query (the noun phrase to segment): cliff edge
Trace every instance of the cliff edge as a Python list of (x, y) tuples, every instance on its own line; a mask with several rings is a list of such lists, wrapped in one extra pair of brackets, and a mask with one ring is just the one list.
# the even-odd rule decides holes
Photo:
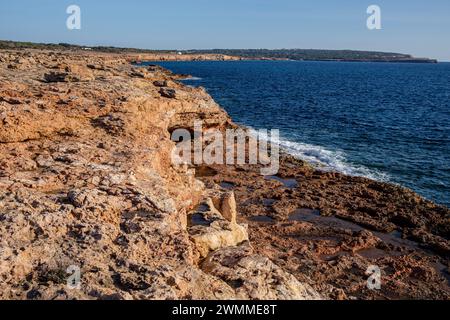
[[(171, 157), (175, 146), (170, 134), (177, 129), (192, 129), (195, 120), (202, 119), (206, 129), (222, 130), (236, 127), (228, 115), (203, 89), (186, 86), (178, 81), (182, 77), (155, 65), (137, 67), (130, 64), (130, 54), (110, 54), (89, 52), (22, 50), (0, 51), (0, 271), (1, 299), (406, 299), (450, 299), (450, 209), (435, 204), (400, 186), (319, 170), (298, 159), (282, 153), (279, 173), (274, 176), (261, 176), (259, 165), (224, 165), (174, 166)], [(378, 269), (381, 274), (381, 287), (373, 290), (368, 285), (369, 271)]]
[[(41, 51), (2, 51), (0, 55), (0, 267), (1, 299), (316, 299), (322, 298), (310, 285), (303, 283), (267, 258), (256, 253), (248, 239), (247, 225), (236, 222), (236, 206), (234, 195), (219, 190), (212, 193), (196, 178), (194, 169), (172, 166), (171, 153), (175, 145), (170, 138), (170, 128), (187, 126), (185, 122), (199, 115), (208, 120), (208, 126), (220, 128), (231, 124), (231, 120), (203, 89), (187, 87), (175, 81), (178, 77), (158, 67), (136, 68), (129, 63), (126, 55)], [(207, 208), (215, 222), (207, 226), (189, 226), (188, 214), (202, 202), (208, 204)], [(214, 204), (226, 201), (226, 209)]]

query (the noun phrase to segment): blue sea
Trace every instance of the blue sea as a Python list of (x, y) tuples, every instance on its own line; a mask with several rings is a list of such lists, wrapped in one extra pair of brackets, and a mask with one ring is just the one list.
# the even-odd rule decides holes
[(254, 128), (280, 129), (282, 140), (281, 145), (287, 152), (317, 165), (324, 169), (396, 183), (409, 188), (433, 201), (450, 206), (450, 63), (430, 64), (275, 61), (240, 61), (236, 62), (164, 62), (158, 64), (175, 72), (194, 76), (186, 84), (205, 87), (217, 102), (228, 112), (235, 122)]

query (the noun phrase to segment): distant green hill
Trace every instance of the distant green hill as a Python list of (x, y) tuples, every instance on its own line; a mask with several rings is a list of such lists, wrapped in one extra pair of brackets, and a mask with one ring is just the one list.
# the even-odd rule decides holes
[(100, 52), (119, 53), (123, 53), (127, 52), (134, 53), (165, 53), (176, 52), (173, 50), (152, 50), (142, 49), (128, 48), (124, 48), (105, 46), (93, 46), (95, 47), (77, 45), (62, 43), (55, 44), (51, 43), (43, 43), (21, 42), (12, 41), (0, 40), (0, 49), (8, 49), (13, 50), (22, 49), (61, 50), (79, 50), (88, 49), (94, 51)]
[[(356, 61), (379, 62), (405, 62), (428, 63), (436, 63), (437, 61), (433, 59), (423, 58), (416, 58), (410, 55), (406, 54), (386, 52), (361, 51), (351, 50), (329, 50), (307, 49), (277, 49), (273, 50), (265, 49), (213, 49), (209, 50), (186, 50), (181, 52), (186, 54), (190, 53), (201, 54), (222, 54), (234, 56), (250, 59), (283, 59), (313, 61)], [(23, 42), (7, 41), (0, 40), (0, 49), (38, 49), (61, 50), (78, 50), (87, 49), (98, 52), (121, 53), (129, 52), (134, 53), (175, 53), (175, 50), (157, 50), (100, 46), (91, 47), (62, 43), (54, 44)]]
[(307, 49), (277, 49), (273, 50), (265, 49), (214, 49), (212, 50), (191, 50), (190, 53), (201, 53), (205, 54), (209, 53), (214, 54), (223, 54), (244, 57), (244, 58), (269, 59), (286, 59), (295, 60), (318, 61), (362, 61), (385, 62), (437, 62), (436, 60), (425, 58), (416, 58), (406, 54), (386, 52), (361, 51), (351, 50), (329, 50)]

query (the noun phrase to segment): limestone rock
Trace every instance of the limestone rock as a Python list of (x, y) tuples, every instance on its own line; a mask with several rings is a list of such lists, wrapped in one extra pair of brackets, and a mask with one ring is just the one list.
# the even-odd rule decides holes
[(177, 94), (175, 89), (169, 88), (161, 88), (159, 91), (162, 97), (173, 99), (177, 97)]
[(160, 80), (159, 81), (155, 81), (152, 83), (156, 86), (154, 87), (167, 87), (167, 83), (168, 84), (166, 80)]
[(50, 72), (44, 74), (44, 80), (49, 83), (58, 82), (66, 82), (68, 79), (68, 73), (66, 72)]
[(223, 195), (223, 196), (221, 200), (221, 205), (220, 210), (224, 218), (232, 223), (236, 223), (237, 211), (236, 206), (236, 202), (234, 192), (228, 192)]
[[(171, 161), (171, 152), (174, 146), (169, 135), (169, 125), (173, 117), (185, 108), (195, 109), (205, 97), (198, 94), (198, 90), (182, 91), (182, 85), (170, 81), (172, 74), (159, 67), (152, 72), (134, 67), (117, 55), (98, 55), (90, 53), (57, 53), (36, 51), (31, 54), (35, 63), (19, 60), (26, 52), (1, 52), (0, 57), (0, 282), (0, 298), (19, 299), (234, 299), (235, 293), (225, 282), (206, 274), (195, 265), (198, 254), (187, 230), (186, 213), (203, 197), (204, 185), (194, 177), (192, 170), (174, 170)], [(184, 101), (162, 99), (153, 82), (164, 82), (183, 92), (189, 98)], [(68, 290), (66, 283), (69, 266), (79, 267), (81, 272), (80, 290)]]
[[(450, 297), (445, 280), (435, 267), (439, 260), (448, 265), (448, 209), (433, 204), (402, 188), (365, 179), (319, 171), (289, 157), (282, 157), (280, 182), (260, 177), (259, 169), (229, 166), (208, 168), (213, 173), (199, 181), (192, 167), (174, 168), (170, 157), (175, 146), (169, 135), (177, 128), (191, 129), (195, 120), (202, 120), (206, 128), (226, 129), (235, 126), (227, 114), (204, 89), (188, 87), (176, 81), (182, 77), (157, 66), (137, 67), (128, 62), (140, 59), (136, 54), (102, 54), (93, 52), (2, 50), (0, 54), (0, 288), (0, 299), (316, 299), (320, 297), (309, 285), (326, 297), (346, 298), (357, 292), (361, 297), (380, 297), (363, 290), (367, 264), (380, 263), (388, 273), (385, 291), (401, 288), (406, 297)], [(397, 245), (407, 239), (384, 240), (390, 237), (364, 231), (354, 223), (385, 233), (401, 229), (403, 237), (420, 243), (410, 251)], [(66, 283), (68, 267), (79, 267), (81, 274), (80, 290), (69, 290)], [(290, 220), (292, 212), (301, 208), (319, 209), (320, 215), (308, 214), (309, 222)], [(241, 221), (262, 214), (271, 215), (269, 223), (258, 224), (249, 219), (250, 229)], [(233, 183), (234, 193), (221, 190), (216, 186), (225, 180)], [(293, 177), (297, 179), (296, 188), (287, 188), (281, 181)], [(429, 257), (419, 248), (424, 245), (442, 255)], [(189, 56), (182, 59), (227, 58), (222, 56)], [(389, 252), (380, 259), (362, 256)], [(343, 228), (336, 225), (339, 218), (345, 219)], [(328, 217), (323, 226), (316, 221)], [(174, 58), (162, 55), (157, 59)]]
[(292, 275), (287, 273), (277, 266), (266, 257), (254, 254), (252, 249), (248, 244), (244, 244), (236, 247), (223, 248), (209, 255), (202, 264), (202, 269), (206, 272), (215, 276), (221, 279), (227, 283), (235, 290), (236, 294), (239, 299), (247, 299), (258, 300), (262, 299), (277, 300), (318, 300), (323, 299), (310, 285), (300, 282)]
[(197, 249), (202, 257), (206, 257), (211, 251), (226, 247), (235, 246), (243, 242), (248, 240), (248, 235), (246, 226), (242, 226), (237, 224), (224, 221), (213, 221), (209, 227), (201, 227), (197, 226), (190, 229), (191, 237)]
[(205, 204), (210, 208), (204, 212), (198, 212), (195, 214), (203, 216), (204, 222), (198, 225), (194, 225), (189, 228), (190, 237), (201, 257), (206, 257), (210, 252), (224, 247), (235, 246), (243, 242), (248, 240), (247, 225), (240, 225), (235, 222), (227, 221), (215, 207), (210, 197)]

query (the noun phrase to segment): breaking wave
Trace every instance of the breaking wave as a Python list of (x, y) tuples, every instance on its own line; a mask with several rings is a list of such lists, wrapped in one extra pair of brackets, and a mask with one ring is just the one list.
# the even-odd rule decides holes
[[(348, 161), (343, 151), (331, 151), (321, 146), (298, 142), (294, 142), (284, 138), (280, 138), (278, 141), (279, 146), (281, 150), (297, 158), (307, 162), (317, 168), (324, 171), (333, 171), (352, 176), (365, 177), (376, 181), (389, 182), (391, 180), (388, 174), (367, 168), (363, 166), (353, 164)], [(258, 137), (266, 141), (270, 141), (268, 136), (259, 131)], [(257, 132), (254, 128), (246, 126), (254, 136)], [(273, 142), (277, 142), (274, 138)]]
[(189, 77), (182, 80), (183, 81), (199, 81), (203, 79), (199, 77), (198, 77)]
[(347, 175), (364, 177), (379, 181), (390, 181), (390, 177), (385, 173), (370, 169), (366, 167), (352, 164), (347, 160), (344, 152), (340, 151), (334, 151), (328, 150), (320, 146), (304, 143), (294, 142), (283, 139), (279, 141), (280, 148), (286, 152), (317, 167), (322, 170), (339, 172)]

